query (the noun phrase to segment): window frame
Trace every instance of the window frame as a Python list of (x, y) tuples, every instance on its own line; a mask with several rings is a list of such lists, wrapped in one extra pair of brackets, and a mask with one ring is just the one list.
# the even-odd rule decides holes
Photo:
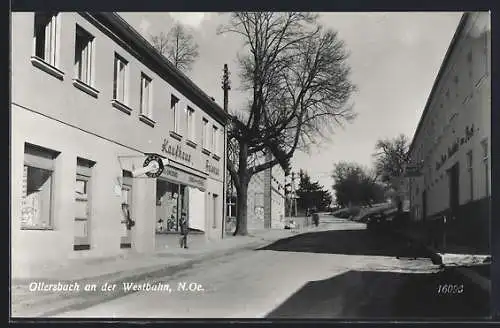
[(469, 177), (469, 195), (471, 202), (474, 198), (474, 194), (473, 189), (474, 189), (473, 166), (473, 152), (471, 148), (466, 154), (466, 166)]
[[(121, 103), (128, 106), (128, 93), (129, 89), (128, 80), (128, 61), (122, 56), (115, 52), (114, 58), (113, 91), (113, 100)], [(123, 73), (119, 69), (119, 65), (123, 64)], [(120, 80), (121, 82), (121, 89), (120, 86)], [(122, 97), (122, 99), (119, 98)]]
[(188, 140), (193, 141), (194, 141), (195, 137), (195, 124), (194, 126), (195, 120), (195, 111), (192, 107), (188, 106), (187, 105), (186, 112), (186, 117), (187, 123), (186, 128), (187, 126), (186, 136)]
[[(142, 72), (141, 71), (140, 90), (140, 115), (152, 119), (152, 84), (153, 80), (149, 76)], [(145, 91), (147, 91), (147, 97), (144, 96)], [(145, 105), (145, 101), (147, 101), (146, 103)]]
[[(23, 177), (24, 175), (24, 168), (29, 167), (46, 170), (51, 172), (50, 179), (49, 214), (48, 222), (46, 226), (41, 226), (40, 224), (28, 226), (29, 225), (23, 225), (21, 218), (20, 227), (21, 230), (45, 230), (50, 231), (55, 230), (55, 190), (56, 167), (55, 160), (59, 153), (48, 149), (39, 150), (41, 147), (25, 144), (23, 167)], [(24, 196), (22, 193), (21, 198), (21, 216), (22, 214), (22, 205)], [(33, 154), (37, 152), (43, 153), (39, 155)], [(27, 152), (26, 148), (30, 148)]]
[(214, 154), (218, 154), (218, 127), (214, 125), (212, 125), (212, 133), (211, 137), (212, 149), (211, 149)]
[(209, 125), (208, 118), (207, 120), (204, 116), (202, 119), (202, 148), (208, 151), (208, 142), (209, 144), (208, 135), (208, 129)]
[(172, 119), (173, 124), (172, 128), (172, 132), (179, 134), (179, 108), (180, 98), (173, 94), (171, 94), (171, 101), (170, 108), (173, 114), (173, 121)]
[[(80, 82), (90, 87), (94, 87), (95, 74), (95, 38), (92, 34), (82, 27), (76, 23), (75, 34), (75, 58), (74, 63), (75, 79)], [(78, 39), (79, 37), (86, 41), (81, 49), (79, 47)]]
[[(33, 38), (34, 43), (33, 56), (46, 63), (53, 67), (57, 67), (59, 62), (59, 47), (60, 33), (59, 24), (60, 26), (59, 12), (34, 12), (34, 34)], [(37, 16), (39, 17), (42, 15), (46, 15), (47, 18), (50, 14), (50, 20), (44, 25), (43, 30), (44, 35), (43, 46), (43, 57), (39, 56), (38, 51), (39, 50), (38, 43), (40, 35), (38, 34), (39, 30), (37, 28)], [(47, 31), (48, 27), (50, 34), (48, 43), (47, 41)], [(47, 58), (47, 52), (49, 50), (49, 58)]]

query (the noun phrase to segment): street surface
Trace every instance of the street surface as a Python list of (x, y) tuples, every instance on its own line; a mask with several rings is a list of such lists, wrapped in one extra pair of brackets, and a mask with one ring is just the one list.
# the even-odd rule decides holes
[[(163, 291), (144, 290), (82, 310), (60, 314), (59, 317), (181, 318), (362, 318), (407, 318), (483, 318), (489, 316), (489, 297), (473, 285), (452, 272), (442, 271), (418, 250), (407, 249), (406, 242), (390, 235), (376, 234), (365, 229), (366, 225), (322, 215), (320, 227), (317, 232), (293, 235), (259, 250), (243, 251), (237, 254), (205, 261), (176, 275), (159, 280), (151, 281), (150, 285), (163, 286)], [(438, 295), (439, 284), (463, 285), (461, 293)], [(178, 286), (185, 286), (185, 291), (179, 290)]]

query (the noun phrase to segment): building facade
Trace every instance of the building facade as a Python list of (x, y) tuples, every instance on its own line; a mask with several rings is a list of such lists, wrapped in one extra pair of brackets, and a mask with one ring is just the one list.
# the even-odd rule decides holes
[(455, 240), (472, 243), (482, 249), (487, 249), (489, 244), (489, 215), (491, 180), (491, 39), (490, 16), (488, 12), (464, 13), (448, 50), (434, 84), (410, 147), (410, 155), (412, 163), (420, 168), (420, 177), (410, 178), (410, 198), (412, 218), (417, 221), (428, 221), (439, 216), (447, 215), (450, 234), (455, 235)]
[[(159, 248), (170, 234), (178, 235), (180, 213), (186, 212), (190, 227), (211, 240), (223, 238), (225, 193), (224, 186), (226, 114), (217, 104), (163, 57), (137, 32), (116, 13), (48, 13), (20, 12), (12, 14), (11, 180), (12, 258), (13, 271), (29, 269), (33, 265), (87, 257), (112, 256), (128, 252), (149, 252)], [(156, 154), (165, 167), (161, 176), (133, 176), (133, 172), (142, 167), (148, 154)]]
[[(247, 217), (247, 226), (249, 231), (270, 228), (283, 228), (285, 217), (285, 191), (284, 187), (285, 181), (285, 175), (283, 170), (280, 165), (276, 165), (251, 177), (248, 188)], [(268, 156), (266, 160), (272, 160)]]

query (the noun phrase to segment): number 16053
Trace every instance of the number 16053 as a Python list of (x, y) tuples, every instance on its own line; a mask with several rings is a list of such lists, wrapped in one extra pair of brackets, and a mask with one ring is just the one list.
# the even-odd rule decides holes
[(457, 285), (459, 284), (445, 284), (443, 285), (439, 285), (437, 290), (438, 294), (459, 294), (463, 293), (464, 289), (464, 285), (463, 284)]

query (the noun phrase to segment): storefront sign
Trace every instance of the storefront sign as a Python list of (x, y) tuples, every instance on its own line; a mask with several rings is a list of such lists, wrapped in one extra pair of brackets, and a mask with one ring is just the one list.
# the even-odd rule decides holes
[(444, 165), (446, 161), (454, 155), (464, 144), (468, 143), (471, 138), (473, 137), (474, 133), (474, 126), (472, 123), (471, 127), (467, 126), (466, 126), (465, 130), (465, 134), (464, 137), (457, 137), (455, 141), (448, 148), (447, 152), (442, 154), (440, 159), (436, 164), (436, 170), (438, 170)]
[(219, 168), (211, 164), (210, 163), (208, 159), (206, 162), (206, 171), (210, 173), (218, 176), (220, 172), (219, 173)]
[(168, 140), (164, 139), (162, 146), (162, 152), (172, 156), (177, 159), (190, 163), (191, 161), (191, 154), (188, 153), (183, 151), (182, 146), (179, 144), (175, 145), (169, 144)]
[(173, 182), (186, 185), (195, 187), (204, 190), (206, 189), (206, 179), (199, 177), (172, 167), (166, 166), (161, 176)]

